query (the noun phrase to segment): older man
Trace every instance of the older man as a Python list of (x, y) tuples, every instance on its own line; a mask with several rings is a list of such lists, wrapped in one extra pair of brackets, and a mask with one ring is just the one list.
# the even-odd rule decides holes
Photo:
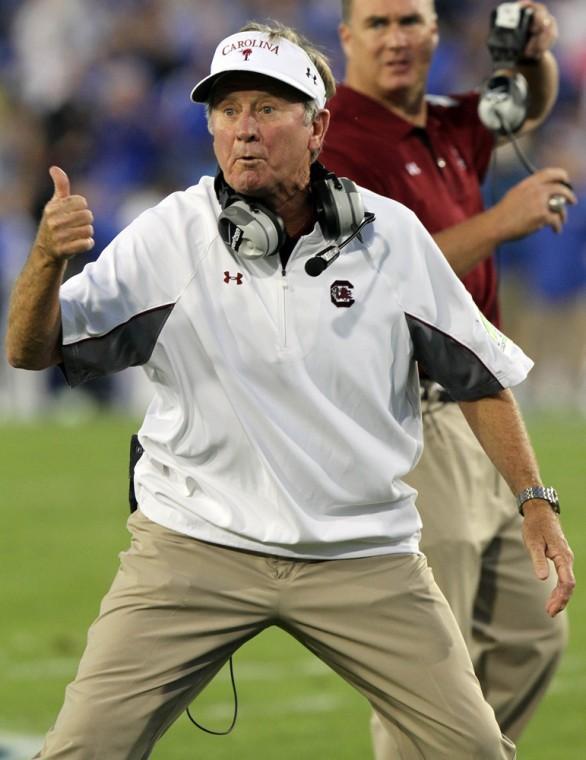
[[(576, 202), (563, 168), (549, 167), (517, 184), (494, 206), (484, 211), (480, 189), (496, 139), (478, 119), (478, 92), (442, 97), (427, 96), (428, 73), (438, 41), (438, 23), (432, 0), (343, 0), (340, 37), (346, 60), (345, 80), (330, 103), (331, 121), (323, 154), (327, 165), (373, 191), (402, 202), (419, 216), (487, 319), (498, 326), (499, 312), (496, 269), (493, 254), (496, 246), (548, 225), (560, 232), (567, 212), (551, 210), (550, 199), (562, 196), (568, 204)], [(407, 481), (418, 490), (417, 504), (423, 520), (422, 548), (462, 630), (486, 696), (504, 732), (516, 740), (536, 708), (557, 667), (566, 639), (565, 616), (550, 618), (543, 611), (550, 588), (535, 578), (521, 539), (521, 519), (513, 497), (480, 446), (450, 394), (424, 376), (422, 402), (425, 448), (420, 462)], [(557, 37), (555, 20), (542, 4), (525, 2), (531, 17), (530, 33), (519, 68), (529, 85), (529, 104), (524, 132), (538, 127), (551, 109), (557, 94), (557, 65), (549, 49)], [(395, 756), (382, 748), (389, 734), (383, 732), (378, 741), (380, 759)]]
[[(59, 287), (66, 258), (92, 246), (91, 215), (82, 197), (72, 195), (64, 172), (51, 168), (56, 193), (46, 208), (36, 242), (13, 295), (7, 350), (12, 364), (36, 369), (60, 362), (70, 383), (140, 363), (153, 383), (154, 396), (139, 434), (144, 451), (134, 476), (139, 509), (128, 521), (133, 540), (90, 633), (79, 671), (40, 756), (47, 758), (145, 758), (163, 732), (239, 646), (271, 624), (286, 629), (368, 698), (405, 758), (512, 758), (515, 747), (502, 735), (480, 688), (458, 627), (418, 550), (419, 523), (414, 491), (401, 480), (421, 454), (418, 360), (459, 399), (470, 422), (516, 492), (540, 483), (538, 469), (507, 386), (522, 381), (531, 363), (515, 345), (486, 324), (426, 231), (407, 208), (331, 176), (315, 161), (330, 119), (324, 104), (335, 88), (328, 66), (315, 50), (291, 30), (252, 25), (219, 43), (209, 75), (193, 89), (193, 100), (206, 102), (220, 172), (141, 215), (82, 274)], [(572, 557), (555, 514), (544, 501), (526, 501), (525, 533), (538, 575), (547, 575), (547, 556), (554, 557), (559, 580), (549, 602), (552, 615), (567, 605), (573, 586)]]

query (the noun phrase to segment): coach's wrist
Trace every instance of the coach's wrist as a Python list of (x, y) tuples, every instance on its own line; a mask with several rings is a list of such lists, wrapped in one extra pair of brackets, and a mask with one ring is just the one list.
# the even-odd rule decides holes
[(560, 515), (560, 509), (559, 498), (556, 490), (552, 487), (534, 486), (530, 486), (519, 493), (516, 498), (518, 508), (521, 515), (525, 517), (525, 509), (533, 505), (547, 504), (553, 512)]

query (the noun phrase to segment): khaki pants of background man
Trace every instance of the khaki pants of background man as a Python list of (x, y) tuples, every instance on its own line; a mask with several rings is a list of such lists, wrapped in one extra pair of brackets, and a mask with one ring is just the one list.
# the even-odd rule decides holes
[(76, 679), (67, 689), (65, 703), (39, 757), (63, 760), (145, 760), (157, 740), (240, 645), (273, 623), (288, 631), (368, 698), (392, 736), (403, 760), (457, 760), (514, 758), (514, 745), (500, 733), (492, 711), (483, 697), (457, 624), (421, 555), (397, 555), (343, 560), (297, 561), (209, 545), (163, 528), (137, 512), (128, 520), (133, 537), (131, 549), (122, 555), (121, 568), (91, 629)]
[[(425, 448), (418, 466), (405, 480), (418, 490), (417, 505), (423, 521), (422, 547), (437, 582), (450, 604), (466, 641), (485, 696), (494, 709), (502, 731), (516, 740), (535, 709), (554, 673), (566, 641), (567, 625), (564, 613), (552, 619), (545, 612), (546, 600), (556, 581), (553, 566), (547, 583), (536, 580), (521, 534), (521, 520), (510, 491), (478, 443), (456, 403), (437, 401), (437, 386), (423, 384), (429, 388), (430, 398), (422, 403)], [(374, 714), (371, 726), (377, 760), (395, 760), (397, 750)]]

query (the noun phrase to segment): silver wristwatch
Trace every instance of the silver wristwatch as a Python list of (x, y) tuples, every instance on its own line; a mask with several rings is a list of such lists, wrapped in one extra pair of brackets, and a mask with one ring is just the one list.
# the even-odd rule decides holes
[(533, 499), (541, 499), (546, 501), (550, 504), (551, 508), (556, 514), (560, 514), (560, 506), (557, 492), (553, 487), (533, 486), (525, 489), (517, 495), (516, 499), (518, 508), (521, 515), (524, 516), (523, 507), (524, 503)]

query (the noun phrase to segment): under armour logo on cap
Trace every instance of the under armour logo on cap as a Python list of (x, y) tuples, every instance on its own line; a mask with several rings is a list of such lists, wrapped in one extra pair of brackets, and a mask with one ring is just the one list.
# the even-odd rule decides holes
[(213, 57), (209, 75), (200, 81), (192, 90), (191, 97), (194, 102), (206, 102), (215, 81), (221, 74), (233, 71), (244, 71), (258, 73), (285, 83), (315, 100), (319, 108), (324, 108), (326, 101), (325, 85), (315, 66), (305, 51), (297, 45), (284, 38), (257, 31), (248, 31), (235, 34), (223, 40), (217, 47)]
[(314, 84), (317, 84), (317, 76), (314, 74), (312, 74), (311, 69), (308, 67), (306, 71), (306, 77), (307, 77), (313, 80)]

